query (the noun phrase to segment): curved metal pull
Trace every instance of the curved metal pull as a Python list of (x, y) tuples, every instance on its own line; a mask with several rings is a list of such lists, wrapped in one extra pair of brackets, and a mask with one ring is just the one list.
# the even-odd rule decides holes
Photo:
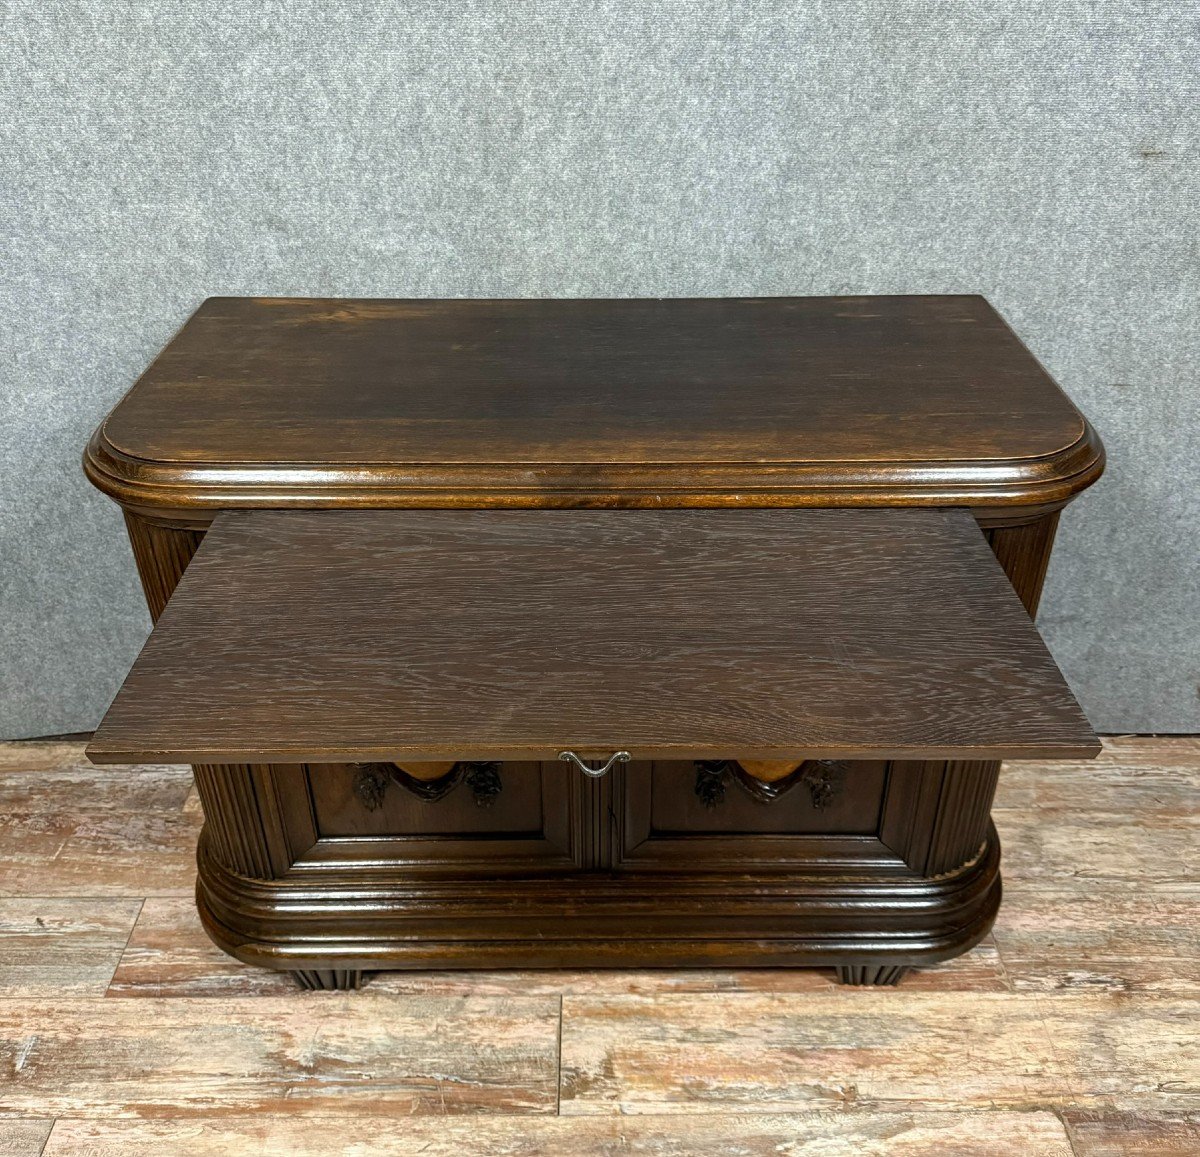
[(593, 778), (603, 777), (615, 763), (627, 763), (631, 761), (632, 757), (628, 751), (616, 751), (602, 766), (594, 767), (582, 760), (572, 751), (566, 750), (559, 753), (558, 760), (573, 763), (586, 775)]

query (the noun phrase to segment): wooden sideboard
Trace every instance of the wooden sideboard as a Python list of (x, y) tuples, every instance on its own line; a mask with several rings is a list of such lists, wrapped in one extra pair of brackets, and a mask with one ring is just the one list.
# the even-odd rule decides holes
[(1104, 452), (1088, 424), (982, 297), (954, 296), (696, 300), (438, 301), (211, 299), (199, 309), (97, 431), (84, 456), (88, 477), (121, 504), (156, 629), (88, 749), (95, 762), (191, 762), (207, 818), (199, 850), (198, 906), (211, 937), (240, 960), (291, 971), (308, 987), (353, 987), (372, 969), (442, 967), (826, 965), (848, 983), (893, 983), (908, 969), (961, 954), (987, 932), (1000, 900), (999, 847), (988, 817), (1000, 759), (1093, 756), (1099, 745), (1032, 624), (1061, 508), (1101, 474)]

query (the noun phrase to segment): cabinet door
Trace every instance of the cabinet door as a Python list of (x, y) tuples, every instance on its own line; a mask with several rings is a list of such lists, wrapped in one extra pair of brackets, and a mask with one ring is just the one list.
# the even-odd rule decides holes
[(561, 764), (511, 761), (497, 764), (456, 763), (453, 771), (431, 783), (416, 781), (389, 765), (375, 763), (306, 765), (303, 770), (315, 837), (313, 845), (296, 861), (300, 865), (337, 861), (402, 866), (420, 873), (466, 871), (483, 875), (548, 871), (574, 871), (587, 866), (592, 854), (584, 838), (587, 791)]
[(877, 851), (889, 860), (895, 857), (878, 842), (889, 765), (883, 761), (821, 761), (804, 762), (788, 779), (766, 786), (742, 771), (735, 761), (649, 761), (629, 763), (613, 778), (613, 867), (623, 870), (791, 870), (820, 858), (858, 862)]
[(443, 780), (420, 784), (384, 763), (318, 764), (271, 769), (293, 853), (287, 861), (301, 870), (327, 863), (398, 865), (419, 874), (466, 872), (487, 877), (539, 872), (569, 873), (585, 870), (792, 870), (822, 860), (859, 864), (865, 859), (896, 859), (878, 841), (889, 765), (883, 762), (809, 761), (786, 780), (764, 788), (730, 761), (634, 761), (597, 780), (559, 762), (458, 763)]

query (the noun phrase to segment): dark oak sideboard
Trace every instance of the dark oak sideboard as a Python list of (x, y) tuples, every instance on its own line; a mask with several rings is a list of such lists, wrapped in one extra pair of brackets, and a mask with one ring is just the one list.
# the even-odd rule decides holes
[(307, 987), (352, 988), (371, 970), (398, 968), (825, 965), (847, 983), (884, 983), (967, 950), (988, 931), (1000, 901), (999, 846), (988, 815), (1001, 759), (1092, 757), (1100, 746), (1032, 624), (1061, 508), (1101, 474), (1104, 453), (1091, 427), (982, 297), (951, 296), (587, 301), (211, 299), (202, 305), (93, 436), (84, 458), (89, 478), (121, 504), (155, 629), (87, 750), (96, 763), (189, 762), (205, 809), (196, 897), (214, 942), (244, 961), (292, 972)]

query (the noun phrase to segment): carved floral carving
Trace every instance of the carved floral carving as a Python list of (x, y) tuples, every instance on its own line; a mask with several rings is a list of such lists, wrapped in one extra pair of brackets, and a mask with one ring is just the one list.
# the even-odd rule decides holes
[(385, 770), (386, 765), (374, 763), (359, 765), (354, 784), (355, 795), (368, 811), (376, 811), (381, 805), (388, 781), (388, 776)]
[(465, 784), (472, 794), (478, 807), (491, 807), (503, 789), (499, 762), (457, 762), (446, 774), (431, 780), (417, 779), (392, 763), (367, 763), (358, 765), (354, 783), (355, 795), (367, 810), (374, 811), (381, 807), (388, 784), (395, 784), (424, 802), (432, 803), (442, 799), (461, 784)]
[(806, 760), (790, 775), (782, 779), (768, 782), (749, 775), (735, 760), (696, 761), (695, 792), (707, 808), (715, 808), (725, 801), (727, 781), (735, 783), (757, 801), (765, 804), (773, 801), (800, 785), (807, 786), (812, 806), (818, 810), (823, 810), (829, 806), (842, 788), (847, 765), (845, 761), (825, 760)]
[(712, 809), (724, 802), (726, 791), (725, 783), (730, 761), (696, 761), (695, 766), (696, 770), (695, 793), (708, 809)]

